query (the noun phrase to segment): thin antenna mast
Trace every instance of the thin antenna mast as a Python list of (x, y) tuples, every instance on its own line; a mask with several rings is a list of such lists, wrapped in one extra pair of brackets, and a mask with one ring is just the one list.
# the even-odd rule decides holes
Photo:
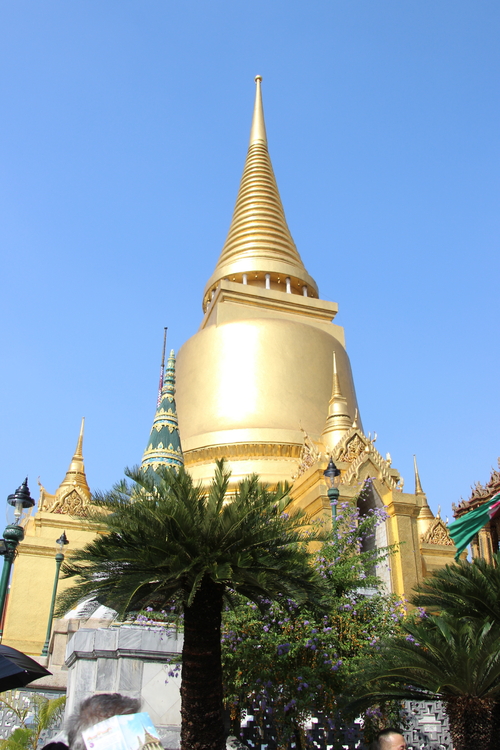
[(162, 392), (164, 380), (165, 360), (166, 345), (167, 333), (168, 328), (164, 326), (164, 335), (162, 355), (160, 370), (159, 388), (158, 392), (157, 407), (158, 407), (161, 401), (162, 396)]

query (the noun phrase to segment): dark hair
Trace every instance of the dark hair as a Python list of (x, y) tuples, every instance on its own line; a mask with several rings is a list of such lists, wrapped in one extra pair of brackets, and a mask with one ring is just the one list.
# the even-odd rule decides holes
[(81, 703), (77, 712), (71, 716), (67, 723), (68, 743), (70, 750), (86, 750), (82, 735), (82, 731), (112, 716), (117, 715), (138, 713), (140, 709), (140, 701), (117, 693), (104, 693), (91, 696)]

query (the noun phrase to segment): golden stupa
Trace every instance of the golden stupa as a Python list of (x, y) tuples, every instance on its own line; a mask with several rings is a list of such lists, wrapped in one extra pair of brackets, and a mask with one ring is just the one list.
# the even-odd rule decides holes
[[(442, 519), (431, 512), (415, 463), (415, 492), (405, 492), (399, 472), (393, 467), (389, 453), (384, 459), (375, 446), (376, 436), (364, 435), (342, 328), (333, 322), (339, 306), (320, 299), (316, 281), (308, 274), (289, 231), (269, 155), (262, 103), (261, 76), (256, 77), (256, 96), (247, 157), (228, 235), (217, 263), (202, 295), (203, 318), (198, 332), (181, 347), (176, 361), (171, 352), (165, 381), (161, 384), (156, 417), (143, 459), (143, 467), (184, 463), (197, 481), (210, 482), (217, 458), (227, 458), (235, 482), (255, 471), (264, 482), (290, 481), (294, 500), (313, 517), (332, 517), (324, 471), (331, 456), (339, 470), (340, 501), (355, 502), (364, 487), (362, 512), (383, 507), (389, 517), (377, 530), (376, 545), (400, 545), (388, 565), (378, 571), (389, 590), (406, 596), (425, 575), (453, 560), (455, 549)], [(53, 587), (55, 540), (65, 528), (71, 541), (67, 553), (91, 540), (84, 521), (90, 494), (83, 466), (83, 426), (69, 470), (54, 496), (41, 489), (38, 509), (26, 526), (25, 540), (19, 545), (5, 622), (4, 642), (28, 653), (41, 653)]]
[(390, 518), (377, 531), (377, 545), (400, 545), (389, 566), (378, 570), (388, 589), (406, 596), (425, 574), (453, 560), (454, 548), (443, 521), (431, 512), (415, 465), (415, 492), (403, 492), (403, 480), (388, 456), (384, 459), (375, 447), (376, 437), (366, 436), (362, 428), (343, 329), (333, 322), (339, 306), (319, 298), (318, 286), (305, 268), (288, 227), (269, 155), (262, 100), (261, 77), (257, 75), (255, 101), (248, 151), (230, 228), (215, 269), (207, 283), (203, 295), (203, 317), (199, 331), (180, 348), (177, 361), (177, 405), (184, 463), (198, 481), (208, 482), (213, 475), (215, 459), (227, 458), (234, 482), (253, 472), (271, 484), (284, 480), (293, 482), (293, 498), (314, 518), (332, 513), (323, 472), (331, 455), (341, 471), (339, 486), (340, 500), (354, 502), (368, 479), (371, 487), (362, 510), (384, 508)]
[(335, 303), (319, 300), (317, 284), (307, 272), (289, 231), (269, 155), (261, 95), (261, 76), (256, 76), (257, 89), (248, 152), (229, 233), (213, 273), (206, 286), (203, 298), (203, 319), (199, 331), (181, 347), (177, 361), (177, 406), (185, 464), (197, 478), (206, 481), (213, 474), (214, 459), (224, 456), (229, 460), (234, 478), (238, 479), (254, 471), (269, 483), (291, 478), (296, 471), (305, 433), (318, 440), (323, 429), (331, 395), (333, 352), (338, 364), (338, 376), (350, 414), (354, 415), (357, 404), (342, 328), (331, 322), (338, 311)]

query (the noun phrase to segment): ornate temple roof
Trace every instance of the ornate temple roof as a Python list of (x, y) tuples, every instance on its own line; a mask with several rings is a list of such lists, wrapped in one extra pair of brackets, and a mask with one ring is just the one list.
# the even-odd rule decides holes
[(71, 462), (65, 477), (54, 495), (50, 495), (39, 482), (41, 490), (39, 509), (48, 512), (78, 516), (85, 516), (87, 507), (90, 503), (91, 493), (87, 481), (84, 467), (83, 450), (83, 443), (85, 419), (82, 418), (81, 426), (76, 448)]
[(489, 480), (484, 486), (478, 481), (472, 489), (472, 492), (468, 500), (462, 500), (458, 505), (454, 504), (452, 505), (454, 517), (458, 518), (465, 513), (476, 508), (500, 492), (500, 458), (498, 458), (498, 469), (493, 469)]
[(318, 296), (317, 285), (307, 272), (296, 247), (287, 224), (268, 150), (261, 91), (261, 76), (256, 76), (256, 94), (248, 153), (229, 231), (215, 270), (205, 288), (204, 297), (204, 306), (212, 291), (220, 280), (224, 278), (241, 282), (244, 274), (253, 280), (267, 273), (284, 284), (286, 277), (290, 279), (292, 290), (301, 295), (305, 285), (309, 296)]
[(178, 420), (175, 399), (175, 355), (172, 349), (167, 364), (165, 379), (162, 386), (161, 393), (147, 447), (143, 455), (141, 467), (145, 469), (150, 467), (154, 470), (160, 465), (180, 466), (184, 463), (178, 426)]

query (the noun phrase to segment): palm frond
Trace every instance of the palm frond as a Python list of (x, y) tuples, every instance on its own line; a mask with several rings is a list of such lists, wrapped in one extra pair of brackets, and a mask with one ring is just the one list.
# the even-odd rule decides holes
[(221, 460), (217, 465), (213, 481), (207, 491), (194, 483), (190, 474), (182, 466), (177, 472), (162, 466), (155, 472), (144, 472), (137, 468), (125, 471), (129, 481), (123, 479), (107, 493), (95, 495), (95, 508), (89, 518), (89, 526), (99, 532), (93, 540), (65, 561), (62, 571), (65, 578), (75, 578), (75, 585), (63, 592), (58, 599), (58, 614), (62, 614), (83, 598), (92, 597), (123, 614), (132, 609), (139, 609), (154, 601), (157, 606), (165, 606), (174, 595), (187, 606), (191, 604), (201, 582), (206, 575), (217, 583), (254, 599), (284, 593), (301, 601), (320, 596), (321, 579), (310, 563), (309, 541), (321, 540), (326, 532), (311, 527), (308, 517), (301, 511), (291, 512), (292, 501), (287, 485), (271, 490), (252, 476), (242, 481), (233, 493), (229, 493), (230, 474)]
[(445, 611), (453, 613), (458, 617), (465, 617), (477, 619), (489, 618), (500, 624), (500, 553), (496, 554), (496, 564), (490, 564), (481, 558), (474, 559), (472, 563), (466, 560), (460, 560), (437, 571), (427, 578), (417, 588), (411, 602), (417, 606), (424, 607), (434, 612)]
[(405, 626), (406, 635), (385, 641), (377, 658), (366, 665), (360, 676), (356, 690), (359, 704), (387, 699), (389, 695), (398, 698), (414, 698), (418, 693), (422, 697), (446, 700), (453, 696), (465, 695), (496, 701), (500, 700), (500, 629), (495, 623), (463, 620), (445, 614), (433, 615)]

